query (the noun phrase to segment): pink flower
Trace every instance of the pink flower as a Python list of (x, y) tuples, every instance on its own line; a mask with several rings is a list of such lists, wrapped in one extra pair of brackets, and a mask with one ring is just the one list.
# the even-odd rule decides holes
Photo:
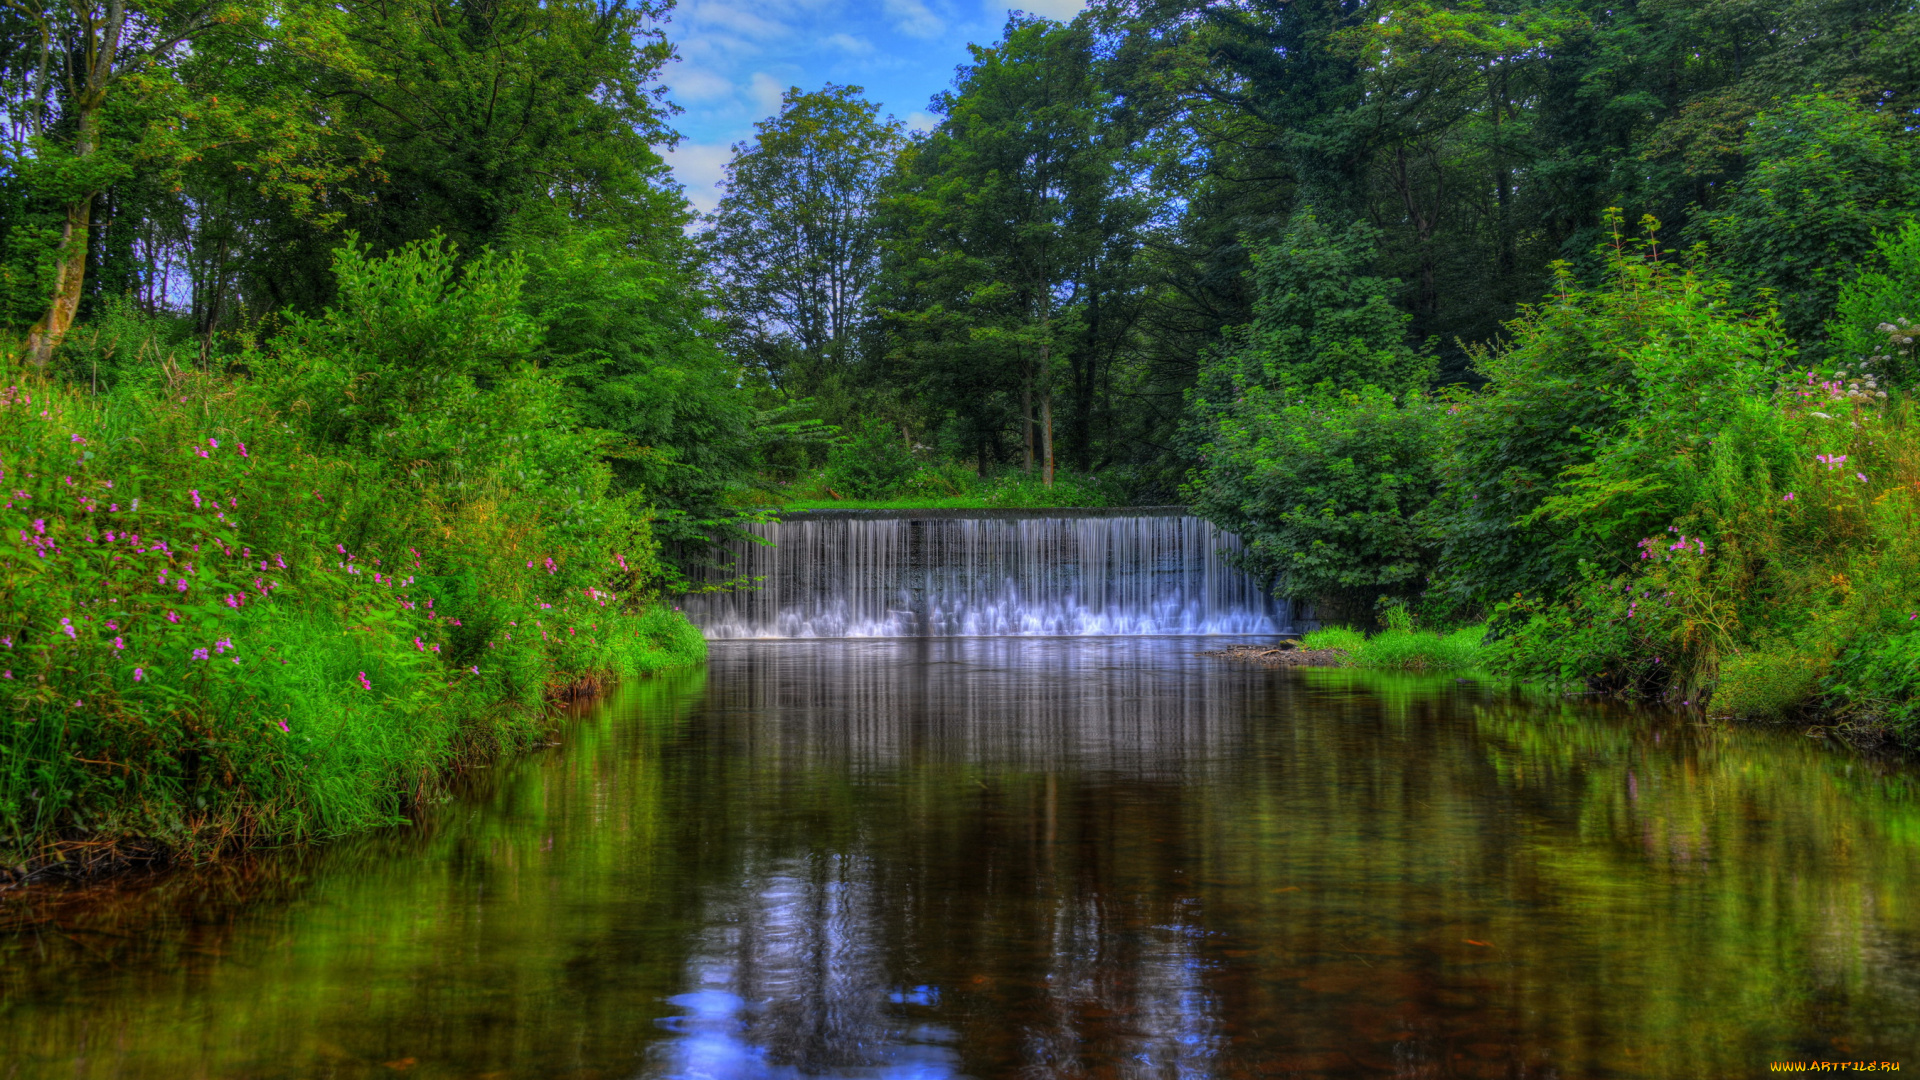
[(61, 618), (62, 630), (69, 638), (77, 640), (77, 636), (75, 628), (73, 627), (69, 618)]
[(177, 624), (179, 621), (179, 615), (174, 610), (168, 610), (165, 617), (166, 621), (170, 623)]
[(1856, 473), (1856, 477), (1860, 482), (1865, 483), (1867, 482), (1867, 479), (1863, 473)]
[(208, 446), (214, 449), (218, 449), (219, 445), (216, 439), (210, 437), (207, 440)]
[(370, 691), (371, 687), (370, 681), (364, 671), (358, 673), (358, 680), (363, 688)]
[(246, 459), (249, 455), (243, 440), (238, 443), (238, 450), (241, 457)]
[(135, 667), (133, 674), (134, 681), (139, 682), (144, 681), (144, 669), (140, 667)]
[(192, 658), (198, 660), (205, 660), (209, 659), (209, 653), (208, 648), (195, 648), (192, 652)]
[(1796, 496), (1794, 493), (1789, 492), (1783, 496), (1782, 502), (1791, 502), (1795, 500)]
[(112, 644), (116, 651), (124, 650), (124, 642), (122, 637), (116, 636), (113, 640)]
[(291, 732), (286, 720), (282, 719), (278, 721), (280, 727), (283, 732)]
[(202, 499), (200, 494), (196, 488), (190, 491), (191, 499), (196, 510), (200, 509), (202, 504)]

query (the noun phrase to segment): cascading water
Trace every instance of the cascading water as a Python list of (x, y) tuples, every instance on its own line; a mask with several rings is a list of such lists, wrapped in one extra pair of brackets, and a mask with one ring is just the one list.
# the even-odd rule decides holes
[(1229, 564), (1223, 554), (1239, 547), (1238, 538), (1184, 512), (1134, 510), (1114, 512), (1037, 511), (961, 517), (908, 511), (899, 516), (837, 512), (801, 515), (752, 528), (767, 544), (742, 544), (733, 551), (736, 572), (760, 587), (688, 596), (682, 606), (710, 639), (1187, 634), (1269, 634), (1291, 630), (1292, 606), (1268, 596), (1254, 577)]

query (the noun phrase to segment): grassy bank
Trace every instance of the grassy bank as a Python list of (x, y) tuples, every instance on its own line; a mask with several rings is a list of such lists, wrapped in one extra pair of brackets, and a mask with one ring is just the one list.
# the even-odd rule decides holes
[[(648, 514), (632, 499), (614, 498), (592, 434), (575, 429), (543, 372), (508, 359), (489, 371), (473, 370), (472, 343), (504, 323), (474, 302), (484, 283), (446, 281), (441, 301), (412, 316), (385, 303), (379, 261), (366, 265), (371, 284), (247, 358), (241, 373), (218, 377), (160, 364), (100, 395), (9, 365), (0, 368), (0, 537), (0, 864), (13, 871), (58, 863), (77, 869), (139, 854), (199, 859), (244, 845), (333, 836), (388, 822), (453, 767), (540, 739), (549, 698), (599, 681), (700, 660), (705, 643), (681, 615), (648, 599), (659, 569)], [(441, 322), (430, 337), (420, 332), (427, 311)]]
[(1313, 650), (1337, 650), (1346, 654), (1351, 665), (1360, 667), (1425, 672), (1465, 672), (1480, 668), (1486, 660), (1486, 626), (1475, 626), (1447, 632), (1418, 630), (1406, 620), (1403, 612), (1390, 613), (1388, 628), (1371, 636), (1350, 627), (1327, 627), (1310, 632), (1301, 641), (1302, 648)]

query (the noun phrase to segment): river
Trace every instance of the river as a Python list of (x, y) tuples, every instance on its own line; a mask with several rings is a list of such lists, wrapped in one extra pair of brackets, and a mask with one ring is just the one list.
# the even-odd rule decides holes
[(1731, 1077), (1763, 1074), (1772, 1060), (1920, 1060), (1920, 788), (1912, 771), (1839, 752), (1795, 730), (1743, 729), (1536, 696), (1475, 682), (1341, 670), (1267, 670), (1200, 655), (1222, 638), (1087, 638), (717, 641), (707, 668), (634, 681), (562, 722), (555, 748), (481, 772), (408, 826), (339, 843), (40, 899), (0, 944), (0, 1077), (662, 1077)]

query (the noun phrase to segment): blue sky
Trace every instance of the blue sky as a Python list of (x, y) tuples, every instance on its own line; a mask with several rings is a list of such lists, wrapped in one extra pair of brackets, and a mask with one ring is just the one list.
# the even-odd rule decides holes
[[(682, 59), (668, 66), (661, 77), (684, 112), (671, 121), (685, 139), (667, 158), (697, 209), (710, 210), (720, 195), (716, 186), (734, 143), (751, 137), (754, 122), (776, 113), (781, 92), (794, 85), (810, 91), (830, 82), (863, 86), (868, 98), (917, 129), (931, 126), (927, 100), (951, 84), (955, 66), (967, 61), (966, 44), (996, 41), (1011, 5), (1002, 0), (681, 0), (666, 28)], [(1033, 14), (1067, 20), (1080, 9), (1083, 0), (1023, 0), (1016, 6)]]

